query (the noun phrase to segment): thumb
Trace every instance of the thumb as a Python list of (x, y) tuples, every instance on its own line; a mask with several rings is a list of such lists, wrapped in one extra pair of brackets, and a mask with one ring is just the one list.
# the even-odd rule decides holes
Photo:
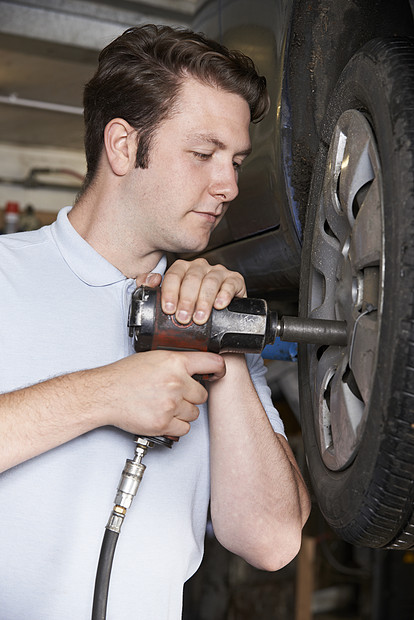
[(149, 272), (151, 273), (146, 273), (140, 274), (135, 278), (137, 287), (144, 285), (151, 287), (156, 287), (160, 285), (162, 278), (161, 274)]

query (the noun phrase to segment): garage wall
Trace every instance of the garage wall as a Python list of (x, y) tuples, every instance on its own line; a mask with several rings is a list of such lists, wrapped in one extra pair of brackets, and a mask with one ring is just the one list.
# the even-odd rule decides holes
[[(0, 143), (0, 159), (1, 163), (0, 178), (0, 207), (2, 211), (9, 200), (18, 202), (22, 211), (29, 204), (33, 206), (36, 211), (55, 213), (62, 207), (73, 203), (85, 172), (86, 166), (83, 152), (59, 149), (55, 148), (19, 146)], [(73, 186), (74, 190), (49, 187), (29, 187), (34, 184), (69, 186)], [(38, 169), (45, 169), (51, 172), (33, 173), (33, 181), (30, 181), (30, 173)], [(56, 170), (63, 170), (69, 172), (52, 172)]]

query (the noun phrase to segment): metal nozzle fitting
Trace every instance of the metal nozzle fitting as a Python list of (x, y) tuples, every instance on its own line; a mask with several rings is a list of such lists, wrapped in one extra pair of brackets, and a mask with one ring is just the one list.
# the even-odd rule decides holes
[(134, 459), (127, 459), (119, 482), (114, 502), (114, 507), (108, 521), (106, 528), (119, 533), (128, 508), (130, 507), (137, 492), (146, 468), (146, 466), (141, 462), (147, 451), (153, 444), (148, 438), (137, 437)]
[(137, 492), (145, 470), (145, 465), (141, 463), (137, 463), (128, 459), (125, 464), (118, 487), (115, 499), (115, 504), (128, 510)]

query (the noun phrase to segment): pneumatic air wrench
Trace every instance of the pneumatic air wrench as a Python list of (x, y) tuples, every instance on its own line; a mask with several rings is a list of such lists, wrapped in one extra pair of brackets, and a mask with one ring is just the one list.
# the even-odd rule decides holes
[(213, 309), (207, 322), (203, 325), (178, 323), (174, 316), (163, 313), (160, 302), (161, 290), (141, 286), (133, 293), (129, 318), (129, 334), (133, 338), (135, 351), (140, 352), (156, 349), (186, 349), (221, 353), (228, 352), (251, 353), (260, 353), (267, 344), (272, 344), (278, 336), (283, 341), (331, 345), (347, 345), (347, 330), (345, 321), (300, 318), (286, 316), (279, 318), (277, 312), (269, 311), (266, 300), (249, 298), (234, 298), (227, 308), (220, 310)]
[[(347, 330), (345, 321), (338, 321), (284, 317), (279, 318), (277, 313), (269, 310), (265, 299), (236, 298), (223, 310), (213, 309), (207, 322), (203, 325), (179, 323), (174, 316), (163, 313), (161, 306), (161, 289), (141, 286), (133, 293), (131, 303), (128, 323), (130, 336), (133, 340), (135, 352), (143, 352), (155, 349), (167, 349), (208, 351), (216, 353), (232, 352), (245, 353), (260, 353), (267, 344), (272, 344), (277, 337), (285, 341), (339, 346), (347, 344)], [(96, 579), (92, 620), (105, 620), (110, 574), (113, 556), (118, 536), (127, 510), (136, 494), (145, 469), (142, 460), (148, 449), (156, 444), (172, 447), (174, 438), (140, 436), (135, 438), (136, 446), (134, 458), (126, 461), (115, 499), (113, 509), (106, 527)]]

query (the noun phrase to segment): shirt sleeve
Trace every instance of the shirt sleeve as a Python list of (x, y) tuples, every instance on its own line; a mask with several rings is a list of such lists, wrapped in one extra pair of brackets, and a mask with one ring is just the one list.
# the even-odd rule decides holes
[(274, 406), (272, 401), (271, 392), (265, 377), (267, 369), (262, 358), (259, 354), (246, 354), (246, 360), (252, 381), (263, 407), (265, 410), (274, 431), (286, 437), (283, 423), (277, 410)]

